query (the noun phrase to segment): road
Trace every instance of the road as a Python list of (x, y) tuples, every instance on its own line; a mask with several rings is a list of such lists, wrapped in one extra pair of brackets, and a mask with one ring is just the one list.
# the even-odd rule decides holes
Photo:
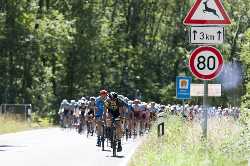
[(86, 135), (80, 135), (76, 132), (71, 130), (66, 130), (58, 128), (52, 128), (48, 129), (44, 129), (34, 130), (11, 134), (0, 135), (0, 162), (2, 166), (74, 166), (72, 165), (81, 166), (125, 166), (139, 144), (141, 140), (140, 138), (134, 139), (130, 139), (126, 142), (124, 139), (123, 144), (123, 152), (118, 153), (118, 157), (112, 157), (112, 152), (107, 149), (107, 151), (102, 151), (101, 148), (95, 146), (96, 142), (96, 137), (86, 137)]

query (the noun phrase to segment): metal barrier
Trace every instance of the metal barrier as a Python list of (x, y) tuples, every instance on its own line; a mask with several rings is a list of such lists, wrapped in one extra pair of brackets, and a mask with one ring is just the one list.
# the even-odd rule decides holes
[(13, 119), (13, 117), (20, 120), (20, 119), (25, 120), (31, 120), (32, 110), (32, 105), (30, 104), (1, 104), (0, 107), (0, 117), (1, 115), (5, 117), (11, 116)]
[(158, 125), (158, 131), (157, 134), (158, 132), (158, 137), (160, 137), (164, 135), (164, 122), (163, 122), (159, 124)]

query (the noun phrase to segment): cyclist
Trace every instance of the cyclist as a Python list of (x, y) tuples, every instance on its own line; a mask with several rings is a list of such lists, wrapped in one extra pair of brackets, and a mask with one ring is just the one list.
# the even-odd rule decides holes
[(86, 105), (86, 101), (82, 99), (81, 98), (79, 102), (80, 104), (79, 111), (80, 109), (79, 116), (79, 126), (78, 131), (80, 134), (83, 130), (85, 122), (85, 117)]
[(131, 132), (133, 129), (133, 124), (132, 126), (133, 120), (133, 109), (132, 105), (133, 101), (130, 101), (127, 97), (125, 101), (127, 102), (127, 107), (126, 112), (127, 110), (126, 115), (126, 122), (127, 130), (128, 130), (127, 132), (129, 133), (129, 137), (131, 137)]
[(86, 115), (87, 124), (88, 132), (88, 133), (92, 133), (92, 137), (93, 136), (94, 126), (94, 120), (93, 120), (95, 112), (95, 108), (96, 104), (95, 101), (95, 97), (90, 97), (90, 101), (88, 103), (88, 111)]
[(145, 128), (147, 117), (147, 103), (143, 102), (140, 104), (140, 131), (139, 132), (141, 136), (144, 132), (146, 128)]
[(74, 126), (75, 120), (75, 114), (77, 106), (78, 105), (76, 101), (75, 100), (71, 100), (70, 104), (69, 117), (69, 124), (70, 126), (68, 127), (72, 128)]
[(105, 90), (101, 90), (99, 93), (99, 97), (96, 98), (96, 101), (95, 106), (96, 104), (95, 111), (95, 118), (96, 126), (97, 142), (97, 146), (101, 146), (101, 142), (102, 130), (103, 119), (106, 119), (106, 114), (104, 113), (105, 107), (105, 101), (107, 97), (107, 91)]
[(133, 102), (134, 101), (129, 100), (128, 103), (128, 127), (130, 135), (131, 137), (131, 132), (134, 128), (133, 127), (133, 125), (134, 111), (132, 106)]
[(150, 122), (151, 124), (150, 119), (150, 117), (151, 113), (149, 107), (150, 103), (149, 103), (145, 106), (146, 108), (145, 107), (146, 111), (145, 115), (146, 113), (145, 123), (145, 127), (146, 133), (148, 133), (150, 129), (151, 125)]
[(66, 99), (62, 99), (64, 100), (61, 102), (60, 108), (58, 114), (60, 115), (61, 125), (63, 127), (67, 127), (69, 114), (69, 103)]
[(109, 98), (105, 101), (105, 105), (108, 112), (108, 114), (112, 121), (112, 123), (115, 123), (115, 127), (117, 132), (116, 131), (117, 135), (116, 136), (118, 144), (117, 151), (117, 152), (121, 152), (122, 151), (121, 140), (121, 139), (123, 135), (123, 131), (121, 122), (120, 117), (121, 116), (123, 112), (123, 108), (126, 104), (123, 100), (119, 99), (117, 93), (113, 92), (112, 91), (109, 95)]
[[(150, 114), (150, 119), (151, 121), (155, 121), (157, 116), (156, 113), (158, 112), (158, 108), (156, 107), (156, 103), (155, 102), (151, 102), (149, 108), (148, 107)], [(151, 128), (151, 123), (150, 126)]]
[(132, 106), (134, 111), (133, 112), (133, 116), (134, 114), (133, 119), (133, 125), (134, 133), (136, 134), (137, 133), (138, 123), (140, 120), (140, 100), (136, 99), (135, 99)]

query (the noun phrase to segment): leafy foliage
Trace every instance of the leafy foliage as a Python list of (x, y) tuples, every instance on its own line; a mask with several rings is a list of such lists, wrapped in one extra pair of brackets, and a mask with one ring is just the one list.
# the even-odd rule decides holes
[[(175, 101), (175, 77), (180, 74), (191, 75), (187, 67), (188, 55), (194, 47), (188, 45), (188, 29), (181, 23), (193, 1), (179, 0), (129, 0), (125, 1), (115, 0), (77, 0), (71, 1), (61, 0), (0, 0), (0, 103), (32, 103), (35, 110), (41, 113), (55, 114), (59, 103), (64, 98), (71, 99), (87, 95), (96, 95), (100, 88), (121, 92), (132, 98), (140, 93), (143, 99), (167, 103)], [(243, 35), (250, 26), (249, 0), (236, 1), (232, 0), (225, 0), (224, 4), (231, 17), (233, 25), (227, 29), (227, 43), (220, 47), (227, 62), (235, 58), (242, 62), (247, 67), (247, 62), (240, 56), (247, 57), (247, 44), (242, 47)], [(249, 86), (246, 81), (236, 92), (240, 96), (249, 92)], [(221, 102), (226, 103), (231, 102), (231, 98), (223, 97)]]

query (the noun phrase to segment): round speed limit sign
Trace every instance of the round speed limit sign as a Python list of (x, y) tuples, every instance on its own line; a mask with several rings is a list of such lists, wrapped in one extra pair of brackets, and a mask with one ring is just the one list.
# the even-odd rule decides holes
[(221, 54), (216, 48), (207, 46), (201, 46), (203, 47), (199, 47), (193, 51), (189, 59), (189, 67), (194, 76), (202, 80), (211, 80), (217, 77), (220, 72), (221, 72), (223, 65), (223, 58)]

